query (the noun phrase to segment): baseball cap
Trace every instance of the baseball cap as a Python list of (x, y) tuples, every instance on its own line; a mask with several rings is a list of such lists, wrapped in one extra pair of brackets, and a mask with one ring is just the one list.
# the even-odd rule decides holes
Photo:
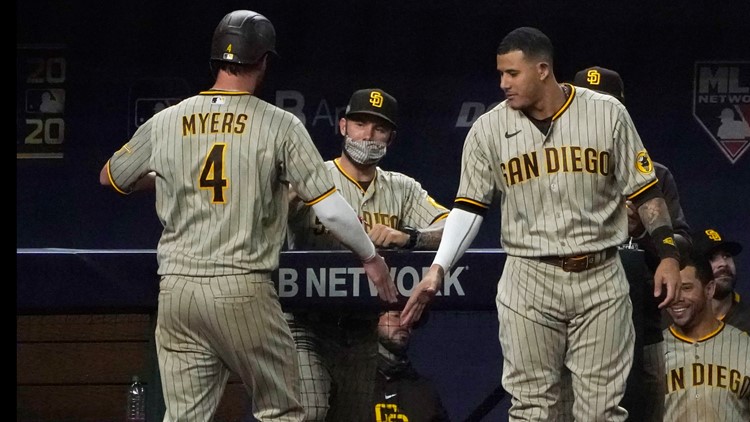
[(618, 72), (598, 66), (593, 66), (577, 72), (574, 78), (573, 85), (590, 89), (611, 95), (618, 99), (624, 105), (624, 83)]
[(345, 115), (347, 117), (353, 114), (368, 114), (380, 117), (391, 123), (396, 128), (397, 101), (394, 97), (382, 90), (374, 88), (356, 90), (352, 95), (346, 108)]
[(723, 250), (734, 256), (739, 254), (742, 250), (742, 245), (737, 242), (725, 240), (716, 229), (708, 228), (697, 233), (693, 240), (693, 247), (696, 252), (709, 259), (717, 250)]

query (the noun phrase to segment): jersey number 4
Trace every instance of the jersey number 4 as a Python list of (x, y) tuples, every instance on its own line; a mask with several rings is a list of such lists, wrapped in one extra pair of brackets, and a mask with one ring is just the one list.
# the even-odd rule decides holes
[(200, 189), (212, 190), (212, 203), (217, 203), (221, 204), (225, 203), (224, 190), (228, 187), (229, 182), (224, 173), (224, 154), (226, 147), (226, 143), (217, 143), (212, 146), (206, 157), (200, 173), (199, 184)]

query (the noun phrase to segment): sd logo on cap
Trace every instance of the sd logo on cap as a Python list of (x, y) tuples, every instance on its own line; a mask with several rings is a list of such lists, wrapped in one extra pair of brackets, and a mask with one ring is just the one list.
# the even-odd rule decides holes
[(395, 98), (386, 92), (379, 89), (371, 88), (369, 89), (362, 89), (353, 93), (347, 106), (345, 113), (346, 118), (354, 114), (368, 114), (377, 116), (386, 120), (396, 128), (397, 102)]

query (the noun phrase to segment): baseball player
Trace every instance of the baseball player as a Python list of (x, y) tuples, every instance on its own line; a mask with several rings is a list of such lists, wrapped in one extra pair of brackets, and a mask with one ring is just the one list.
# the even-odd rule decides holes
[[(650, 294), (653, 289), (653, 275), (660, 261), (658, 250), (651, 237), (646, 230), (632, 201), (626, 201), (628, 221), (629, 246), (644, 250), (646, 280), (629, 280), (631, 301), (643, 305), (634, 309), (633, 318), (636, 334), (635, 353), (641, 353), (642, 359), (635, 356), (623, 401), (624, 406), (633, 405), (629, 411), (631, 420), (659, 422), (663, 420), (664, 408), (664, 340), (662, 334), (663, 327), (661, 319), (662, 312), (658, 307), (659, 299)], [(674, 178), (667, 167), (654, 161), (654, 169), (658, 180), (657, 185), (663, 193), (674, 231), (674, 240), (682, 256), (691, 246), (690, 227), (687, 222), (679, 200), (679, 195)], [(593, 66), (575, 73), (573, 84), (611, 95), (624, 105), (624, 82), (617, 71), (597, 66)], [(566, 372), (563, 377), (562, 402), (563, 414), (558, 420), (562, 422), (572, 420), (573, 393), (570, 384), (570, 374)]]
[(634, 336), (627, 280), (616, 248), (627, 240), (626, 198), (634, 202), (649, 233), (658, 245), (661, 261), (655, 273), (654, 296), (666, 292), (661, 308), (673, 301), (679, 279), (679, 259), (668, 211), (657, 185), (651, 161), (625, 108), (611, 96), (557, 82), (553, 72), (552, 42), (539, 29), (524, 27), (513, 30), (501, 41), (497, 51), (497, 69), (506, 99), (475, 121), (467, 136), (463, 148), (461, 176), (455, 204), (447, 219), (443, 237), (431, 268), (413, 291), (402, 313), (402, 325), (416, 320), (442, 285), (444, 275), (468, 249), (496, 192), (501, 194), (502, 243), (507, 255), (496, 296), (503, 361), (503, 386), (512, 396), (509, 420), (556, 420), (562, 369), (571, 370), (574, 395), (573, 414), (576, 420), (624, 421), (629, 413), (619, 405), (633, 358)]
[(666, 374), (665, 421), (686, 422), (737, 422), (750, 420), (750, 338), (747, 333), (716, 319), (710, 303), (716, 287), (710, 263), (698, 250), (681, 271), (681, 295), (679, 300), (673, 302), (667, 310), (673, 321), (672, 325), (664, 330), (666, 358)]
[[(360, 89), (352, 94), (343, 118), (338, 123), (343, 140), (341, 156), (324, 163), (338, 190), (358, 214), (365, 229), (376, 246), (381, 248), (426, 249), (437, 247), (448, 210), (436, 202), (416, 180), (401, 173), (384, 170), (377, 165), (393, 144), (396, 134), (397, 100), (381, 88)], [(287, 315), (297, 347), (302, 381), (302, 399), (309, 421), (362, 421), (372, 419), (372, 410), (369, 405), (377, 364), (377, 312), (316, 310)], [(340, 241), (330, 235), (327, 224), (319, 218), (316, 210), (294, 197), (291, 202), (288, 229), (288, 244), (291, 249), (341, 249)]]
[(744, 331), (750, 333), (750, 305), (741, 300), (740, 294), (735, 291), (737, 279), (735, 262), (734, 257), (742, 252), (742, 245), (737, 242), (725, 240), (715, 228), (706, 228), (696, 233), (696, 243), (695, 248), (702, 253), (711, 262), (715, 284), (715, 291), (711, 301), (714, 313), (719, 319)]
[(405, 327), (400, 325), (400, 312), (391, 310), (382, 313), (379, 319), (377, 329), (379, 340), (378, 369), (372, 401), (373, 417), (367, 419), (374, 422), (398, 421), (419, 422), (448, 422), (450, 419), (437, 390), (430, 380), (419, 373), (413, 366), (407, 353), (412, 331), (423, 324), (422, 320), (414, 327)]
[(138, 129), (132, 138), (109, 159), (100, 173), (100, 182), (124, 194), (155, 184), (157, 214), (164, 227), (157, 249), (158, 272), (161, 277), (155, 338), (166, 410), (165, 421), (212, 421), (231, 371), (239, 375), (252, 398), (254, 416), (261, 421), (302, 421), (305, 413), (300, 403), (297, 357), (291, 333), (285, 321), (270, 274), (278, 265), (287, 213), (289, 182), (307, 204), (313, 208), (326, 227), (363, 260), (365, 270), (385, 301), (396, 302), (396, 290), (387, 267), (359, 223), (356, 214), (336, 190), (321, 157), (304, 126), (295, 116), (266, 102), (253, 95), (265, 73), (268, 56), (275, 53), (275, 29), (269, 20), (254, 11), (238, 10), (227, 14), (215, 29), (211, 49), (211, 65), (216, 77), (213, 87), (156, 114)]

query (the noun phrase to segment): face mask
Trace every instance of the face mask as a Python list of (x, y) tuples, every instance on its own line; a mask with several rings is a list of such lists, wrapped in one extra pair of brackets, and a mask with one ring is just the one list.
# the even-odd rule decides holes
[(344, 150), (351, 159), (357, 163), (364, 165), (370, 165), (378, 163), (382, 159), (386, 152), (386, 145), (383, 143), (375, 141), (355, 141), (346, 135), (344, 143)]

